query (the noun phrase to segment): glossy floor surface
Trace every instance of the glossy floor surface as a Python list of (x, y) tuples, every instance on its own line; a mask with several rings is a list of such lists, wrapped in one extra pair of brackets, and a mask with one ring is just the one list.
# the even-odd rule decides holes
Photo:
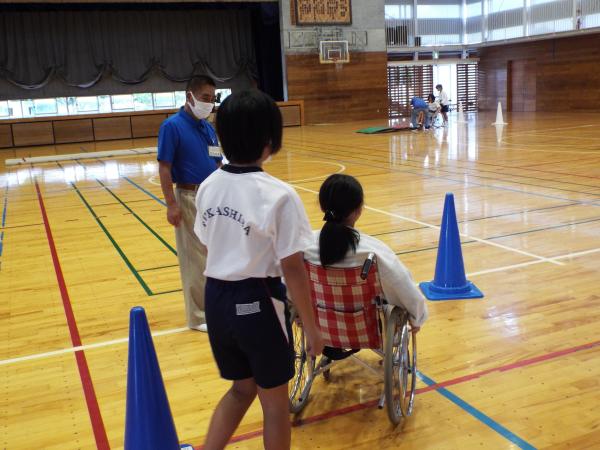
[[(452, 116), (450, 127), (425, 133), (405, 131), (380, 135), (355, 134), (357, 129), (380, 124), (370, 122), (285, 129), (285, 147), (265, 169), (297, 187), (315, 229), (322, 224), (315, 195), (324, 177), (338, 171), (357, 176), (365, 188), (367, 205), (358, 226), (389, 244), (419, 282), (432, 279), (445, 192), (454, 192), (467, 276), (485, 293), (483, 300), (429, 302), (430, 318), (419, 335), (419, 368), (427, 382), (420, 381), (414, 415), (400, 428), (391, 428), (385, 413), (374, 406), (382, 388), (380, 367), (375, 357), (363, 352), (336, 367), (328, 383), (319, 378), (313, 387), (310, 402), (300, 417), (294, 418), (293, 449), (417, 449), (600, 448), (600, 115), (513, 114), (503, 131), (489, 125), (495, 117), (481, 113), (469, 116), (467, 125)], [(0, 176), (2, 219), (0, 258), (0, 449), (117, 449), (123, 446), (126, 389), (128, 313), (137, 304), (146, 308), (180, 440), (201, 447), (213, 407), (227, 388), (215, 369), (206, 334), (186, 330), (173, 231), (167, 223), (153, 154), (135, 157), (92, 159), (1, 168)], [(156, 146), (154, 139), (0, 151), (2, 158)], [(262, 449), (260, 407), (254, 403), (237, 432), (232, 448)]]

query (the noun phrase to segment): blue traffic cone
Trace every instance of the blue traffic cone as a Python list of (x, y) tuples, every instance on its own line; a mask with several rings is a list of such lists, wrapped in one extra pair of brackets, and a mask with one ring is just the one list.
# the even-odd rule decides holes
[(142, 307), (133, 307), (130, 313), (129, 351), (128, 360), (127, 393), (125, 436), (125, 450), (181, 450), (170, 408), (145, 312)]
[(446, 300), (459, 299), (482, 298), (483, 294), (478, 288), (466, 279), (454, 202), (453, 193), (446, 193), (444, 208), (440, 234), (434, 281), (420, 283), (420, 287), (425, 296), (430, 300)]

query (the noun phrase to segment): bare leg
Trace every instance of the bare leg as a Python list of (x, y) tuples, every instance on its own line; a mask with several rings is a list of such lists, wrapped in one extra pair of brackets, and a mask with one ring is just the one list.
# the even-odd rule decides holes
[(262, 406), (263, 411), (264, 425), (263, 437), (265, 450), (284, 450), (290, 448), (291, 436), (291, 427), (289, 417), (289, 408), (288, 387), (287, 383), (274, 388), (266, 389), (258, 388), (258, 396)]
[[(220, 450), (224, 448), (231, 437), (256, 396), (257, 388), (253, 378), (234, 381), (232, 386), (228, 392), (222, 398), (212, 416), (204, 446), (204, 450)], [(288, 419), (287, 408), (284, 416)]]

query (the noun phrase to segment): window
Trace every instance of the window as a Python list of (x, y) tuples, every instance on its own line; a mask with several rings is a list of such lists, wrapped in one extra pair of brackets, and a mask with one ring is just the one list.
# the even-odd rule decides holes
[[(447, 94), (451, 104), (457, 104), (457, 95), (456, 91), (457, 83), (457, 64), (436, 64), (433, 68), (433, 84), (434, 88), (438, 84), (442, 85), (444, 90)], [(438, 92), (436, 90), (435, 95), (437, 96)]]
[(221, 103), (230, 95), (231, 95), (232, 91), (231, 89), (217, 89), (216, 91), (216, 95), (217, 99), (216, 104), (220, 104)]
[(482, 34), (481, 32), (477, 32), (475, 33), (471, 33), (467, 34), (466, 38), (468, 44), (478, 43), (482, 42)]
[(74, 105), (73, 114), (81, 113), (86, 113), (90, 112), (93, 113), (98, 112), (99, 108), (98, 101), (98, 97), (87, 96), (85, 97), (69, 97), (69, 103)]
[(588, 28), (599, 27), (600, 25), (600, 13), (596, 14), (593, 14), (585, 15), (581, 18), (580, 19), (580, 28)]
[(468, 18), (469, 17), (475, 17), (483, 15), (482, 4), (481, 2), (476, 2), (478, 3), (471, 3), (467, 4), (466, 13)]
[(56, 98), (57, 110), (57, 115), (68, 115), (69, 113), (68, 109), (67, 98), (65, 97), (59, 97), (61, 98)]
[[(155, 109), (153, 101), (153, 95), (149, 93), (143, 93), (141, 94), (133, 94), (134, 109), (137, 111), (151, 110)], [(113, 98), (115, 97), (117, 96), (113, 96)]]
[(489, 40), (501, 40), (517, 38), (523, 36), (523, 26), (520, 25), (518, 26), (489, 30)]
[(420, 19), (452, 19), (461, 18), (461, 5), (417, 5), (417, 17)]
[(395, 118), (410, 115), (410, 100), (415, 96), (425, 98), (433, 91), (433, 70), (431, 65), (419, 65), (415, 66), (407, 65), (388, 65), (387, 71), (388, 79), (389, 117)]
[(173, 92), (166, 93), (157, 93), (153, 94), (154, 100), (154, 106), (156, 109), (165, 108), (175, 108), (176, 106), (175, 100), (175, 96)]
[(421, 35), (421, 45), (424, 46), (447, 45), (456, 44), (460, 44), (461, 40), (461, 36), (459, 34), (447, 35), (435, 35)]
[(177, 91), (173, 94), (175, 94), (175, 102), (177, 107), (179, 107), (185, 104), (186, 102), (186, 98), (185, 91)]
[(57, 115), (57, 104), (56, 99), (38, 99), (33, 101), (33, 109), (32, 111), (33, 115), (38, 116), (53, 115)]
[(522, 8), (524, 7), (524, 0), (490, 0), (490, 13), (505, 11)]
[(24, 117), (31, 117), (35, 115), (33, 100), (23, 100), (21, 101), (21, 105), (23, 116)]
[(0, 101), (0, 117), (4, 117), (3, 118), (11, 116), (9, 107), (7, 101)]
[(562, 19), (543, 22), (533, 23), (529, 23), (529, 32), (531, 35), (540, 34), (552, 33), (564, 31), (567, 31), (573, 28), (572, 19), (568, 18), (566, 19)]
[(412, 19), (412, 5), (404, 4), (398, 5), (385, 5), (385, 19)]
[(134, 104), (133, 95), (115, 95), (111, 96), (111, 106), (113, 111), (119, 111), (134, 110)]
[(112, 112), (112, 108), (111, 97), (108, 95), (104, 95), (102, 96), (98, 96), (98, 105), (99, 107), (98, 112), (103, 113), (108, 113)]
[[(186, 101), (185, 91), (177, 91), (173, 92), (151, 93), (141, 93), (122, 95), (108, 95), (52, 98), (48, 99), (35, 99), (0, 101), (0, 119), (16, 119), (25, 117), (64, 116), (70, 115), (108, 113), (123, 111), (144, 111), (162, 109), (174, 109), (184, 105)], [(219, 104), (232, 93), (232, 89), (216, 89), (216, 103)]]

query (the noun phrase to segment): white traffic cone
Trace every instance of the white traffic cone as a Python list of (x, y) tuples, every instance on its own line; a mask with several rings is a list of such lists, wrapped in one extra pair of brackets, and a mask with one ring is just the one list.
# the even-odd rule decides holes
[(491, 125), (507, 125), (507, 123), (503, 121), (503, 116), (501, 102), (498, 102), (497, 112), (496, 121)]
[(502, 141), (503, 130), (505, 126), (504, 124), (497, 124), (499, 125), (495, 125), (496, 133), (497, 143), (501, 143)]
[(459, 104), (458, 113), (458, 118), (457, 123), (467, 123), (466, 119), (465, 121), (465, 116), (463, 107), (462, 103)]

